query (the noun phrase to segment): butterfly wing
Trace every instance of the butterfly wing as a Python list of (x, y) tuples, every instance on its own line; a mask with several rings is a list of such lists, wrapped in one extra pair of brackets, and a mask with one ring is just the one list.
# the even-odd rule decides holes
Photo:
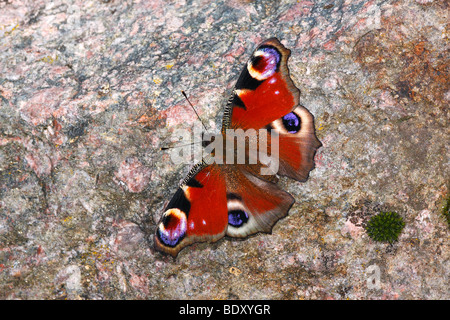
[(273, 130), (277, 132), (279, 136), (278, 142), (279, 158), (278, 157), (279, 165), (278, 175), (287, 176), (296, 180), (303, 182), (307, 180), (309, 173), (314, 167), (314, 156), (317, 149), (322, 145), (315, 135), (314, 120), (312, 115), (307, 109), (302, 106), (298, 106), (293, 111), (267, 125), (268, 130)]
[(213, 242), (218, 240), (224, 236), (226, 232), (228, 221), (226, 191), (224, 175), (218, 166), (214, 164), (208, 165), (203, 162), (194, 167), (182, 184), (178, 189), (166, 208), (157, 226), (155, 237), (155, 246), (157, 250), (170, 254), (175, 257), (181, 249), (195, 242)]
[(279, 169), (278, 174), (290, 177), (299, 181), (306, 181), (310, 172), (314, 167), (314, 156), (316, 151), (321, 145), (315, 134), (314, 119), (311, 113), (305, 108), (299, 105), (300, 91), (294, 84), (290, 76), (287, 64), (290, 53), (277, 39), (273, 38), (265, 41), (258, 46), (245, 66), (237, 83), (234, 91), (225, 110), (222, 132), (226, 133), (226, 129), (256, 129), (265, 128), (276, 131), (279, 135)]
[(254, 52), (244, 68), (237, 82), (228, 104), (225, 109), (222, 130), (224, 134), (226, 129), (232, 128), (251, 129), (259, 129), (264, 127), (273, 121), (291, 112), (299, 102), (300, 92), (295, 86), (290, 77), (287, 62), (290, 55), (290, 50), (285, 48), (277, 39), (273, 38), (267, 40), (260, 44)]
[(271, 232), (273, 226), (278, 220), (286, 215), (294, 202), (294, 198), (288, 193), (283, 191), (273, 182), (262, 179), (246, 170), (242, 167), (238, 166), (227, 172), (227, 198), (228, 220), (227, 236), (242, 238), (260, 232)]
[[(287, 176), (300, 181), (306, 181), (310, 172), (314, 167), (314, 156), (316, 151), (321, 145), (315, 134), (313, 116), (307, 109), (299, 105), (300, 90), (295, 86), (290, 76), (287, 64), (290, 53), (277, 39), (273, 38), (262, 42), (254, 52), (240, 75), (233, 93), (225, 110), (222, 128), (222, 133), (226, 134), (227, 129), (257, 129), (265, 128), (272, 132), (278, 133), (278, 156), (279, 168), (277, 174)], [(285, 216), (294, 202), (291, 196), (276, 186), (274, 177), (258, 174), (260, 167), (253, 165), (246, 165), (227, 176), (227, 202), (229, 221), (227, 235), (234, 237), (243, 237), (259, 232), (269, 232), (278, 219)], [(235, 220), (240, 223), (230, 223)]]

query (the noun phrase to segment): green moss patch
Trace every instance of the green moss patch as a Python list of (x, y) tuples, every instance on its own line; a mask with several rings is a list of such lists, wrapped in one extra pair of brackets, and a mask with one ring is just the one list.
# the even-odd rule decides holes
[(387, 242), (391, 243), (397, 240), (405, 224), (402, 217), (398, 213), (394, 212), (381, 212), (371, 218), (367, 224), (366, 229), (367, 233), (373, 240), (381, 242)]

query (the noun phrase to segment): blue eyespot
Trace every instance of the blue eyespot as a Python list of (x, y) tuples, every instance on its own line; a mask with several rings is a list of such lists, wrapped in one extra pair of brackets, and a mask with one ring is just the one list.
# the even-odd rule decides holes
[(290, 113), (282, 117), (282, 119), (283, 125), (288, 132), (289, 133), (293, 134), (299, 132), (301, 127), (301, 121), (298, 115), (293, 112)]
[(268, 45), (264, 45), (258, 48), (258, 49), (251, 58), (249, 62), (248, 69), (250, 76), (255, 79), (261, 81), (265, 80), (273, 75), (279, 68), (281, 59), (281, 55), (279, 51), (275, 47)]
[(228, 212), (228, 222), (231, 226), (236, 227), (240, 227), (246, 223), (248, 221), (249, 217), (247, 213), (245, 211), (241, 210), (232, 210)]
[(279, 52), (275, 47), (269, 46), (262, 46), (258, 49), (262, 51), (266, 54), (266, 55), (270, 57), (272, 61), (272, 64), (276, 67), (274, 68), (278, 68), (281, 59), (281, 55)]
[(185, 237), (187, 228), (187, 221), (185, 213), (176, 208), (173, 208), (166, 211), (163, 216), (157, 230), (157, 235), (160, 241), (165, 245), (170, 247), (174, 247)]

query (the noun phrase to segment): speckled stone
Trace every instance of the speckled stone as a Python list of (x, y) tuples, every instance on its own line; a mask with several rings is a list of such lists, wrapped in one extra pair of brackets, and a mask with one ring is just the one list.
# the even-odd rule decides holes
[[(449, 299), (450, 252), (449, 247), (449, 227), (442, 213), (442, 202), (449, 197), (449, 106), (448, 3), (444, 1), (213, 1), (119, 0), (101, 1), (59, 0), (0, 0), (0, 299)], [(152, 235), (162, 210), (191, 166), (173, 164), (168, 153), (159, 149), (174, 142), (171, 134), (178, 128), (190, 129), (197, 118), (180, 92), (184, 89), (208, 128), (219, 132), (224, 106), (244, 63), (259, 42), (274, 35), (293, 51), (289, 63), (292, 78), (301, 91), (301, 103), (315, 115), (317, 134), (323, 144), (316, 156), (316, 167), (306, 184), (283, 178), (279, 184), (297, 199), (288, 216), (277, 223), (270, 234), (261, 234), (243, 241), (224, 239), (213, 244), (196, 244), (181, 251), (176, 260), (154, 251)], [(390, 244), (373, 242), (364, 230), (367, 220), (380, 211), (398, 211), (406, 225), (397, 242)]]

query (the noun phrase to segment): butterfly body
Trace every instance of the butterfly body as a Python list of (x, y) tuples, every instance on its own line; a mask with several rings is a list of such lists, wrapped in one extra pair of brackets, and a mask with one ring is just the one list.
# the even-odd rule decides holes
[[(315, 135), (313, 117), (308, 110), (298, 104), (300, 93), (290, 78), (287, 63), (290, 52), (277, 39), (273, 38), (265, 41), (258, 46), (240, 75), (232, 95), (225, 109), (222, 127), (222, 149), (217, 149), (193, 167), (165, 209), (157, 228), (155, 236), (155, 247), (160, 251), (176, 256), (181, 249), (195, 242), (214, 242), (225, 236), (241, 238), (260, 232), (270, 232), (276, 221), (285, 216), (295, 201), (291, 195), (277, 186), (277, 175), (287, 176), (299, 181), (305, 181), (314, 166), (314, 154), (321, 145)], [(267, 151), (278, 165), (277, 172), (266, 174), (261, 173), (270, 165), (260, 158), (263, 142), (267, 147)], [(248, 143), (244, 146), (242, 154), (235, 144), (235, 137), (229, 133), (236, 131), (245, 132)], [(256, 147), (257, 153), (251, 151), (252, 142)]]

